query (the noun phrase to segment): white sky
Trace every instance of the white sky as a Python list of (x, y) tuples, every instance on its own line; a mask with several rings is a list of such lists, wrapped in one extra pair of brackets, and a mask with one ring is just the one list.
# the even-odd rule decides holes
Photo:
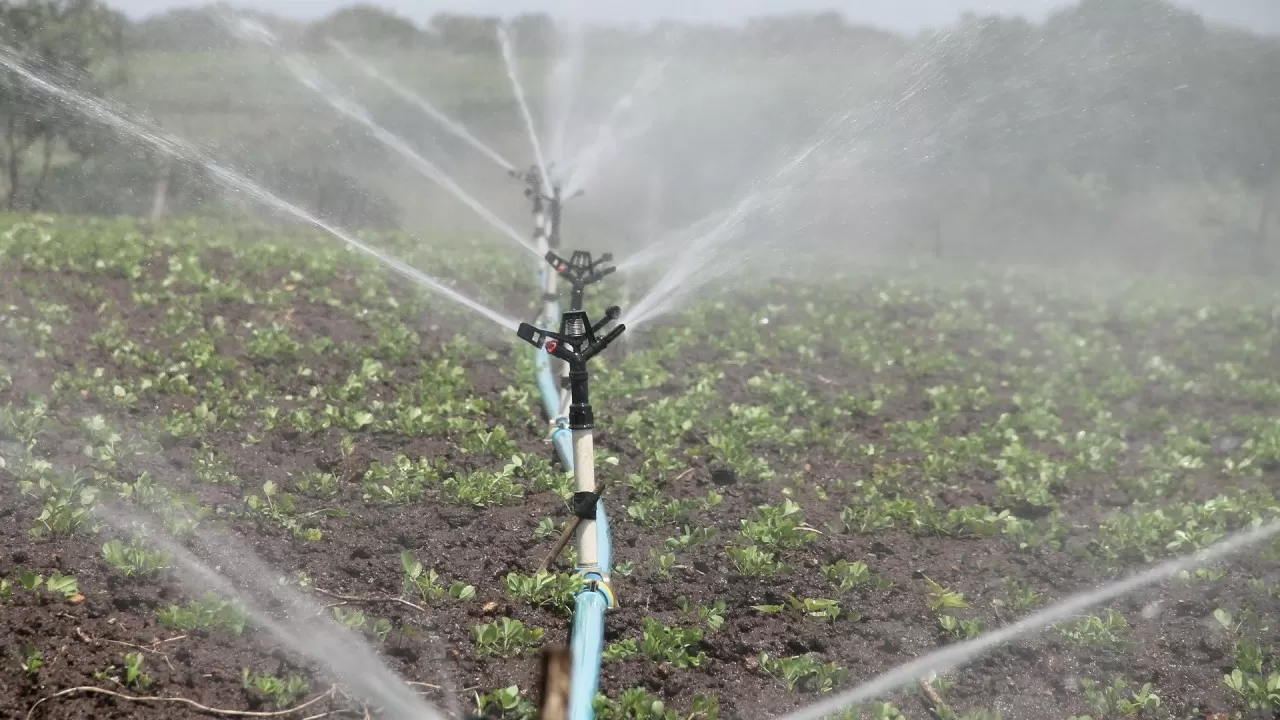
[[(388, 8), (421, 23), (439, 11), (473, 14), (506, 15), (539, 11), (559, 16), (579, 16), (595, 21), (618, 23), (645, 23), (664, 18), (711, 22), (733, 22), (754, 15), (835, 9), (854, 21), (907, 32), (948, 23), (965, 11), (1026, 15), (1037, 19), (1053, 8), (1067, 3), (1062, 0), (373, 0), (369, 3)], [(1195, 10), (1210, 19), (1251, 28), (1261, 32), (1280, 34), (1280, 0), (1174, 0), (1178, 4)], [(357, 0), (249, 0), (231, 3), (298, 19), (315, 19)], [(108, 4), (135, 18), (177, 7), (206, 5), (208, 0), (108, 0)]]

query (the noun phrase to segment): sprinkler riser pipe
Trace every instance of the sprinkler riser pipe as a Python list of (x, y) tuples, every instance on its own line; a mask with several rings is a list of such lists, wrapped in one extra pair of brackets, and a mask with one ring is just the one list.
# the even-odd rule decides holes
[[(573, 429), (572, 433), (573, 453), (573, 465), (576, 491), (594, 493), (596, 489), (594, 469), (594, 454), (593, 429)], [(599, 539), (597, 533), (597, 521), (593, 519), (582, 519), (578, 528), (578, 566), (583, 571), (599, 571), (600, 562), (599, 551)], [(601, 503), (597, 502), (597, 512)]]

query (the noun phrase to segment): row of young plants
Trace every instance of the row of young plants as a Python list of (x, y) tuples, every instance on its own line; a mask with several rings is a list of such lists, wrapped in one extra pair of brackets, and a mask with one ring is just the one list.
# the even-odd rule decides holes
[[(619, 553), (617, 573), (647, 587), (677, 589), (708, 573), (740, 578), (728, 599), (675, 589), (606, 648), (606, 667), (672, 668), (703, 688), (726, 659), (725, 623), (851, 628), (883, 622), (865, 610), (888, 599), (911, 606), (934, 644), (970, 638), (1071, 590), (1070, 583), (1005, 572), (995, 591), (947, 567), (909, 575), (866, 550), (889, 532), (927, 542), (960, 541), (1015, 556), (1070, 558), (1098, 577), (1211, 544), (1232, 531), (1275, 516), (1280, 440), (1276, 303), (1135, 289), (1091, 296), (1030, 274), (992, 272), (964, 282), (916, 271), (762, 288), (763, 304), (746, 307), (715, 301), (651, 329), (616, 357), (601, 357), (593, 377), (602, 408), (602, 476), (609, 480), (617, 536), (635, 541)], [(3, 424), (7, 473), (31, 509), (26, 528), (45, 543), (82, 535), (111, 536), (92, 510), (102, 499), (122, 500), (159, 516), (167, 533), (188, 538), (213, 523), (301, 548), (349, 549), (348, 535), (366, 513), (495, 512), (523, 506), (546, 509), (514, 532), (542, 548), (561, 529), (572, 482), (551, 464), (531, 393), (529, 355), (438, 300), (399, 287), (348, 253), (287, 233), (245, 239), (194, 223), (147, 234), (122, 224), (19, 222), (2, 235), (0, 252), (18, 279), (6, 296)], [(433, 565), (429, 556), (384, 552), (372, 573), (391, 595), (470, 617), (468, 607), (515, 603), (449, 641), (469, 645), (478, 668), (535, 650), (567, 612), (578, 581), (570, 575), (505, 573), (501, 580)], [(839, 650), (796, 653), (772, 641), (754, 649), (741, 665), (767, 685), (808, 698), (855, 680)], [(1236, 663), (1220, 686), (1241, 707), (1280, 708), (1265, 618), (1254, 635), (1235, 625)], [(1122, 676), (1102, 674), (1078, 684), (1076, 702), (1100, 717), (1168, 712), (1170, 691)], [(1052, 648), (1065, 653), (1131, 653), (1126, 613), (1112, 607), (1057, 627)], [(241, 634), (251, 627), (233, 600), (198, 594), (156, 611), (156, 621), (175, 628)], [(173, 561), (137, 533), (101, 541), (101, 561), (132, 581), (161, 582)], [(518, 285), (526, 269), (479, 252), (437, 256), (469, 291)], [(385, 647), (419, 631), (423, 619), (381, 617), (377, 607), (336, 607), (333, 619)], [(1190, 587), (1235, 580), (1249, 601), (1220, 612), (1263, 619), (1274, 587), (1265, 576), (1239, 577), (1208, 567), (1179, 581)], [(606, 717), (675, 717), (667, 702), (640, 688), (600, 702)], [(480, 704), (519, 717), (530, 712), (525, 683), (480, 694)], [(679, 717), (715, 716), (719, 701), (708, 691), (679, 696)], [(256, 457), (279, 442), (302, 451), (265, 471)], [(182, 458), (183, 472), (163, 472), (150, 460), (158, 456)], [(878, 704), (866, 716), (896, 717), (893, 704)], [(304, 558), (294, 582), (309, 587)]]

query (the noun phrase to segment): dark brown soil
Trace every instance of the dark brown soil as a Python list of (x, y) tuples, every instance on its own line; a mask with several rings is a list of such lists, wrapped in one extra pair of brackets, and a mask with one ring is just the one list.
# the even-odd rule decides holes
[[(878, 462), (814, 447), (797, 467), (783, 467), (787, 454), (765, 443), (756, 449), (781, 472), (773, 483), (745, 482), (707, 459), (704, 449), (715, 428), (696, 425), (682, 441), (678, 470), (666, 473), (665, 496), (682, 499), (722, 493), (722, 504), (693, 514), (687, 525), (718, 528), (718, 538), (682, 551), (668, 578), (650, 560), (681, 527), (644, 528), (626, 515), (636, 495), (621, 481), (642, 469), (645, 456), (622, 431), (621, 418), (666, 394), (679, 393), (711, 363), (725, 374), (718, 387), (721, 406), (760, 404), (746, 381), (766, 371), (793, 373), (824, 402), (893, 381), (905, 389), (873, 416), (851, 416), (836, 431), (853, 444), (892, 445), (889, 424), (931, 416), (923, 391), (964, 373), (892, 369), (877, 375), (863, 363), (823, 347), (818, 361), (799, 366), (781, 328), (805, 321), (802, 296), (768, 296), (769, 301), (794, 303), (757, 331), (774, 356), (743, 359), (712, 335), (660, 364), (672, 376), (666, 387), (620, 397), (597, 391), (598, 450), (620, 460), (600, 471), (610, 480), (615, 562), (633, 564), (633, 573), (614, 578), (620, 607), (608, 616), (606, 642), (639, 637), (646, 617), (684, 628), (698, 624), (676, 601), (728, 605), (722, 628), (707, 631), (697, 649), (708, 656), (705, 667), (684, 670), (643, 657), (605, 662), (600, 690), (613, 699), (626, 688), (645, 687), (687, 718), (697, 695), (715, 695), (723, 717), (762, 720), (818, 700), (821, 693), (787, 690), (759, 667), (759, 658), (812, 654), (848, 669), (845, 688), (951, 642), (926, 603), (925, 575), (964, 593), (971, 609), (955, 613), (993, 629), (1026, 614), (996, 607), (1009, 577), (1052, 600), (1114, 577), (1082, 552), (1100, 521), (1133, 501), (1105, 474), (1074, 477), (1058, 496), (1073, 524), (1061, 549), (1018, 549), (1010, 538), (921, 534), (901, 525), (861, 535), (841, 531), (842, 508), (859, 503)], [(391, 670), (441, 707), (468, 713), (477, 693), (515, 684), (530, 698), (536, 686), (536, 658), (476, 659), (471, 628), (506, 616), (546, 630), (545, 643), (567, 642), (569, 612), (529, 606), (503, 592), (507, 573), (531, 573), (552, 543), (533, 534), (542, 518), (567, 519), (566, 505), (553, 493), (528, 491), (518, 504), (481, 508), (449, 504), (433, 486), (418, 503), (388, 507), (364, 502), (360, 482), (372, 462), (391, 463), (397, 454), (440, 459), (449, 474), (500, 468), (507, 458), (462, 450), (462, 431), (419, 437), (359, 431), (351, 455), (340, 452), (343, 430), (302, 433), (290, 428), (262, 429), (256, 414), (191, 437), (167, 438), (156, 423), (208, 397), (157, 393), (126, 410), (90, 392), (58, 395), (32, 452), (57, 467), (127, 479), (144, 472), (212, 513), (187, 548), (216, 565), (234, 541), (282, 576), (305, 573), (317, 604), (337, 604), (334, 594), (370, 599), (345, 605), (390, 621), (396, 630), (377, 646)], [(15, 469), (25, 452), (16, 437), (0, 443), (0, 577), (14, 582), (19, 569), (76, 576), (83, 599), (19, 590), (0, 606), (0, 718), (23, 718), (39, 700), (67, 688), (90, 685), (134, 695), (181, 697), (218, 709), (268, 711), (276, 709), (242, 686), (241, 670), (307, 678), (313, 698), (335, 682), (327, 669), (252, 626), (240, 637), (221, 630), (180, 632), (158, 622), (156, 611), (203, 593), (174, 574), (127, 579), (103, 560), (101, 545), (121, 533), (106, 525), (101, 532), (31, 537), (43, 503), (19, 491)], [(1112, 604), (1130, 622), (1123, 648), (1081, 648), (1051, 630), (998, 649), (949, 676), (941, 695), (959, 710), (996, 709), (1008, 720), (1037, 720), (1093, 713), (1075, 684), (1077, 677), (1153, 684), (1163, 700), (1161, 717), (1190, 718), (1241, 710), (1221, 677), (1234, 667), (1232, 641), (1211, 616), (1216, 608), (1249, 609), (1273, 620), (1257, 639), (1275, 643), (1276, 600), (1249, 587), (1249, 579), (1278, 580), (1273, 560), (1246, 554), (1216, 582), (1165, 585)], [(157, 289), (167, 273), (165, 252), (157, 251), (141, 279), (6, 266), (0, 300), (8, 309), (0, 362), (14, 380), (0, 400), (17, 408), (49, 395), (59, 372), (84, 379), (100, 367), (115, 378), (139, 378), (156, 370), (131, 368), (94, 340), (110, 318), (124, 319), (131, 340), (170, 358), (184, 338), (160, 330), (173, 305), (138, 306), (133, 295), (141, 288)], [(208, 327), (218, 315), (230, 330), (217, 352), (238, 362), (226, 384), (256, 378), (268, 399), (240, 400), (246, 407), (323, 408), (328, 401), (305, 394), (315, 384), (340, 384), (360, 367), (347, 350), (305, 351), (293, 362), (266, 361), (247, 355), (241, 323), (284, 323), (299, 343), (326, 336), (343, 348), (371, 347), (379, 341), (355, 309), (366, 290), (353, 272), (322, 283), (347, 304), (335, 308), (291, 291), (268, 303), (197, 297), (191, 307)], [(418, 365), (448, 357), (463, 366), (474, 396), (492, 401), (486, 424), (504, 424), (520, 452), (550, 458), (534, 395), (520, 424), (501, 416), (497, 399), (508, 386), (533, 389), (532, 379), (518, 376), (518, 353), (483, 324), (468, 336), (484, 345), (465, 352), (448, 345), (458, 316), (434, 303), (430, 312), (406, 323), (420, 336), (411, 356), (381, 360), (395, 375), (368, 390), (387, 402), (420, 375)], [(765, 578), (737, 575), (723, 548), (756, 506), (781, 503), (786, 490), (821, 536), (807, 549), (781, 551), (792, 573)], [(820, 568), (841, 559), (864, 562), (893, 585), (882, 590), (858, 589), (838, 599), (861, 619), (824, 622), (789, 613), (764, 614), (752, 606), (785, 604), (787, 597), (837, 597)], [(940, 510), (997, 502), (996, 474), (988, 468), (962, 467), (942, 488), (928, 486), (912, 469), (917, 458), (905, 450), (893, 456), (907, 468), (898, 492), (933, 498)], [(73, 695), (43, 702), (32, 718), (189, 718), (208, 714), (180, 704), (132, 703), (99, 695)], [(244, 513), (243, 499), (270, 481), (296, 496), (299, 511), (338, 510), (308, 521), (323, 531), (322, 541), (304, 542), (278, 523)], [(456, 580), (475, 586), (475, 600), (439, 599), (424, 613), (402, 604), (400, 554), (407, 549), (447, 585)], [(850, 282), (845, 311), (872, 315), (885, 332), (933, 343), (922, 323), (945, 305), (883, 307)], [(109, 469), (85, 456), (81, 419), (100, 413), (142, 450), (120, 468)], [(1143, 409), (1222, 422), (1262, 411), (1236, 399), (1148, 395)], [(990, 362), (991, 405), (959, 415), (946, 434), (964, 436), (1014, 408), (995, 371), (1010, 350), (976, 347)], [(1236, 486), (1277, 490), (1280, 474), (1270, 468), (1258, 478), (1223, 478), (1209, 471), (1189, 479), (1185, 498), (1207, 499)], [(13, 322), (56, 300), (72, 313), (42, 346)], [(143, 652), (151, 686), (134, 690), (96, 676), (131, 652)], [(1134, 344), (1135, 363), (1158, 349), (1175, 358), (1183, 340), (1136, 337), (1141, 330), (1116, 321), (1114, 335)], [(203, 483), (193, 469), (209, 450), (225, 459), (240, 485)], [(309, 470), (334, 473), (339, 490), (331, 497), (296, 490), (298, 479)], [(294, 717), (364, 708), (337, 692)], [(231, 255), (211, 253), (205, 267), (225, 281), (237, 276)], [(40, 650), (46, 665), (32, 678), (18, 668), (24, 645)], [(259, 291), (289, 283), (282, 273), (239, 278)], [(916, 698), (901, 694), (894, 700), (908, 719), (928, 717)], [(957, 333), (943, 347), (961, 357), (974, 347)], [(238, 583), (254, 579), (251, 565), (221, 568)], [(271, 592), (247, 589), (247, 597), (275, 613)], [(1035, 318), (1003, 317), (1015, 332), (1031, 331)], [(188, 367), (193, 386), (216, 375)], [(1134, 432), (1132, 462), (1143, 439)]]

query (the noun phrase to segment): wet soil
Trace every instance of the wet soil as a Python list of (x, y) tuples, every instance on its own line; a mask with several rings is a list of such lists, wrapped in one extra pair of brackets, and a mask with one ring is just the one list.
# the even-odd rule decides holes
[[(567, 643), (570, 615), (564, 608), (533, 608), (506, 595), (502, 581), (509, 572), (532, 573), (552, 541), (534, 536), (541, 519), (567, 520), (568, 508), (553, 492), (530, 492), (516, 505), (480, 508), (447, 504), (435, 487), (414, 504), (381, 507), (362, 500), (360, 479), (373, 461), (390, 463), (397, 454), (440, 459), (452, 473), (499, 467), (505, 459), (460, 450), (457, 435), (412, 438), (359, 431), (351, 454), (341, 453), (342, 431), (307, 434), (285, 428), (252, 433), (234, 423), (189, 438), (163, 438), (151, 423), (197, 400), (174, 394), (124, 411), (92, 395), (70, 396), (50, 408), (57, 422), (39, 435), (36, 453), (58, 467), (89, 468), (77, 420), (104, 413), (145, 448), (122, 475), (144, 471), (210, 511), (211, 535), (183, 542), (195, 555), (213, 560), (242, 547), (284, 578), (303, 572), (317, 604), (353, 609), (390, 621), (394, 630), (376, 646), (389, 668), (442, 708), (468, 713), (478, 693), (515, 684), (532, 697), (537, 663), (532, 656), (477, 659), (471, 628), (507, 616), (546, 630), (545, 643)], [(870, 468), (817, 451), (797, 473), (805, 483), (748, 484), (696, 457), (663, 490), (672, 498), (700, 497), (715, 488), (724, 502), (694, 516), (692, 523), (730, 537), (757, 505), (781, 502), (783, 489), (806, 509), (807, 524), (823, 532), (812, 546), (782, 553), (792, 573), (764, 578), (738, 575), (716, 540), (684, 550), (668, 576), (658, 572), (649, 559), (678, 528), (646, 529), (627, 518), (628, 489), (611, 494), (615, 560), (635, 568), (614, 582), (621, 605), (608, 618), (606, 643), (640, 636), (646, 617), (688, 628), (698, 621), (680, 608), (681, 596), (695, 605), (727, 604), (724, 626), (707, 632), (696, 648), (708, 658), (700, 669), (680, 669), (645, 658), (608, 661), (601, 672), (601, 691), (613, 698), (627, 688), (644, 687), (687, 717), (696, 695), (715, 695), (723, 717), (757, 720), (795, 709), (823, 697), (809, 688), (789, 691), (760, 668), (760, 653), (775, 657), (812, 654), (848, 669), (843, 688), (950, 643), (926, 603), (925, 575), (964, 593), (971, 608), (962, 614), (991, 630), (1021, 615), (993, 604), (1010, 577), (1052, 600), (1110, 578), (1068, 550), (1017, 550), (1007, 539), (923, 536), (895, 528), (859, 535), (839, 531), (840, 509), (859, 498), (855, 483), (834, 489), (834, 479), (855, 480)], [(193, 706), (79, 694), (35, 703), (64, 689), (89, 685), (127, 694), (185, 698), (212, 708), (266, 712), (276, 708), (242, 685), (241, 671), (307, 678), (313, 699), (335, 682), (327, 670), (252, 626), (240, 636), (220, 630), (179, 632), (158, 622), (156, 611), (201, 595), (170, 573), (157, 579), (124, 577), (104, 561), (100, 548), (116, 531), (33, 537), (42, 503), (20, 491), (14, 469), (22, 450), (15, 438), (5, 438), (0, 484), (0, 576), (16, 584), (18, 569), (75, 575), (82, 598), (17, 589), (0, 607), (0, 718), (208, 718)], [(1216, 583), (1160, 586), (1113, 604), (1130, 622), (1124, 648), (1080, 648), (1052, 631), (1014, 642), (949, 675), (942, 695), (959, 710), (989, 708), (1012, 720), (1056, 719), (1091, 712), (1074, 679), (1122, 677), (1159, 688), (1166, 717), (1201, 718), (1212, 712), (1238, 712), (1221, 676), (1232, 668), (1232, 645), (1211, 615), (1217, 607), (1259, 607), (1248, 578), (1276, 578), (1272, 563), (1246, 555)], [(0, 360), (13, 379), (0, 401), (18, 406), (47, 394), (58, 373), (80, 375), (102, 366), (121, 378), (131, 374), (92, 338), (104, 328), (98, 309), (105, 297), (128, 309), (134, 282), (99, 276), (92, 299), (79, 297), (73, 278), (27, 270), (5, 283), (3, 300), (17, 317), (36, 312), (23, 288), (44, 287), (42, 299), (62, 301), (74, 315), (40, 353), (25, 335), (10, 333), (0, 348)], [(285, 318), (300, 342), (321, 336), (356, 345), (372, 343), (373, 333), (350, 313), (300, 298), (270, 310), (229, 301), (204, 311), (229, 323)], [(840, 559), (864, 562), (891, 587), (855, 590), (839, 599), (857, 618), (823, 622), (789, 613), (765, 614), (752, 606), (785, 604), (787, 597), (833, 597), (820, 567)], [(337, 511), (313, 517), (324, 538), (305, 542), (276, 522), (243, 514), (244, 498), (269, 481), (294, 494), (300, 509)], [(423, 612), (392, 599), (403, 597), (400, 554), (407, 550), (449, 582), (474, 585), (474, 600), (436, 599)], [(493, 400), (509, 386), (532, 387), (515, 373), (517, 350), (492, 342), (493, 360), (476, 353), (459, 359), (476, 396)], [(251, 358), (234, 338), (217, 349), (259, 375), (285, 407), (325, 404), (307, 397), (293, 365)], [(412, 327), (420, 335), (412, 357), (386, 363), (395, 373), (378, 391), (390, 398), (419, 364), (446, 356), (448, 320), (431, 319)], [(1085, 523), (1124, 503), (1108, 477), (1074, 478), (1070, 510)], [(854, 442), (886, 442), (885, 424), (928, 416), (928, 407), (906, 400), (841, 428)], [(871, 384), (865, 368), (830, 359), (805, 371), (818, 394)], [(620, 434), (602, 428), (596, 444), (620, 463), (601, 472), (615, 481), (640, 470), (643, 454)], [(129, 336), (167, 355), (181, 340), (151, 329), (165, 318), (165, 307), (151, 307), (129, 316)], [(938, 500), (941, 510), (992, 500), (994, 477), (960, 476)], [(786, 358), (737, 367), (726, 363), (723, 403), (751, 403), (744, 379), (765, 370), (790, 372)], [(343, 352), (306, 354), (312, 377), (338, 383), (356, 369)], [(192, 472), (199, 457), (211, 451), (226, 458), (240, 485), (202, 483)], [(727, 360), (711, 341), (664, 365), (677, 385), (700, 363)], [(542, 426), (533, 421), (506, 425), (519, 450), (549, 458)], [(128, 688), (113, 680), (128, 652), (142, 652), (149, 686)], [(366, 709), (337, 692), (314, 702), (295, 718)], [(339, 487), (332, 497), (299, 491), (298, 480), (308, 471), (333, 472)], [(638, 395), (630, 399), (597, 398), (600, 413), (623, 414), (647, 401)], [(45, 666), (26, 674), (19, 665), (27, 647), (40, 651)], [(907, 718), (928, 717), (914, 697), (895, 698)], [(1170, 411), (1203, 412), (1198, 400), (1165, 399)], [(254, 567), (219, 566), (248, 587)], [(246, 589), (246, 596), (271, 608), (271, 591)], [(360, 297), (341, 277), (333, 283), (338, 297)], [(937, 378), (915, 377), (911, 387), (925, 388)], [(1213, 408), (1214, 417), (1228, 417), (1237, 407)], [(1257, 482), (1275, 489), (1274, 471)]]

